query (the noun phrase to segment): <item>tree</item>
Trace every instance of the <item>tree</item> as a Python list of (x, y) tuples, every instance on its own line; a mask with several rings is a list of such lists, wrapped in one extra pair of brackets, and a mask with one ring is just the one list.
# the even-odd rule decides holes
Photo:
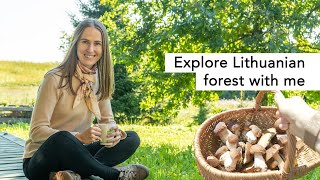
[(141, 96), (140, 108), (142, 113), (149, 118), (160, 121), (167, 121), (176, 114), (178, 109), (187, 105), (190, 101), (196, 104), (201, 105), (207, 101), (217, 100), (221, 92), (207, 91), (195, 91), (195, 74), (164, 73), (164, 55), (168, 52), (201, 52), (205, 53), (266, 52), (319, 52), (320, 44), (320, 39), (318, 34), (319, 28), (320, 1), (316, 0), (304, 1), (280, 1), (258, 0), (233, 0), (229, 1), (205, 0), (196, 1), (192, 0), (187, 1), (183, 0), (102, 0), (98, 6), (97, 1), (92, 0), (87, 6), (98, 7), (103, 6), (105, 12), (99, 12), (101, 21), (107, 26), (110, 35), (112, 50), (116, 62), (125, 64), (130, 75), (139, 85), (136, 90)]

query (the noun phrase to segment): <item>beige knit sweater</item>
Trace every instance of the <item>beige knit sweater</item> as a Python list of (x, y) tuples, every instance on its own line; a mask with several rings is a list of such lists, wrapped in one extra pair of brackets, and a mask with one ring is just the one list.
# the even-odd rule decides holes
[[(38, 149), (50, 136), (59, 131), (69, 131), (74, 135), (85, 130), (91, 126), (93, 118), (93, 114), (88, 109), (84, 101), (84, 100), (77, 106), (74, 109), (72, 108), (75, 97), (68, 88), (57, 89), (59, 82), (61, 73), (55, 70), (46, 74), (39, 88), (36, 101), (31, 118), (30, 127), (29, 138), (26, 142), (23, 158), (28, 158), (33, 156), (33, 155)], [(107, 122), (114, 119), (109, 98), (108, 100), (99, 101), (99, 106), (101, 113), (101, 122)], [(73, 77), (73, 85), (75, 92), (80, 85), (80, 81), (77, 78)], [(94, 91), (97, 91), (98, 84), (94, 83)]]

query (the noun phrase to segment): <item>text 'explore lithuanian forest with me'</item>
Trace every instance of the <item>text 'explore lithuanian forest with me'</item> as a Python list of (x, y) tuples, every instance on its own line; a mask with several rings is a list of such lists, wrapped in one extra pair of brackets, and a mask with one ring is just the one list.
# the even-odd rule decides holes
[(196, 89), (199, 90), (315, 90), (320, 89), (320, 83), (317, 83), (315, 74), (319, 71), (317, 67), (320, 67), (320, 54), (318, 53), (166, 53), (165, 58), (165, 72), (170, 73), (196, 73)]

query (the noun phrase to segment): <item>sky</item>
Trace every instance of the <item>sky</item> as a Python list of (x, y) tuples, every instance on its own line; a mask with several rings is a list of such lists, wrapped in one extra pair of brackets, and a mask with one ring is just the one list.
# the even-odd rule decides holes
[(60, 62), (63, 60), (64, 54), (59, 48), (61, 42), (60, 38), (63, 30), (70, 34), (72, 33), (74, 29), (70, 21), (68, 14), (68, 12), (79, 14), (78, 8), (77, 4), (79, 0), (7, 0), (1, 2), (0, 9), (0, 61), (4, 60), (15, 61), (46, 62)]

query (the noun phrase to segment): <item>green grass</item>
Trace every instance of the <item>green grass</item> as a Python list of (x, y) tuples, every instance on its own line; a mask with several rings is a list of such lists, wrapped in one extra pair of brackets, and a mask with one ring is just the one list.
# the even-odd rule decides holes
[(10, 87), (33, 86), (38, 86), (41, 81), (44, 74), (50, 69), (56, 66), (58, 64), (56, 63), (40, 63), (24, 62), (4, 61), (0, 61), (0, 87)]
[(8, 105), (12, 104), (17, 105), (33, 105), (35, 101), (37, 89), (45, 73), (50, 69), (58, 65), (58, 63), (40, 63), (24, 62), (4, 61), (0, 61), (0, 105)]
[[(150, 179), (163, 180), (195, 180), (202, 179), (197, 168), (193, 150), (193, 141), (195, 133), (199, 126), (194, 126), (188, 127), (181, 125), (156, 126), (140, 125), (119, 125), (124, 130), (133, 130), (137, 132), (141, 139), (141, 144), (135, 154), (125, 162), (122, 164), (140, 163), (145, 165), (150, 168)], [(0, 124), (0, 132), (7, 132), (23, 139), (27, 139), (28, 135), (29, 125), (26, 123), (8, 124)], [(320, 169), (319, 167), (298, 180), (315, 180), (320, 179)]]

